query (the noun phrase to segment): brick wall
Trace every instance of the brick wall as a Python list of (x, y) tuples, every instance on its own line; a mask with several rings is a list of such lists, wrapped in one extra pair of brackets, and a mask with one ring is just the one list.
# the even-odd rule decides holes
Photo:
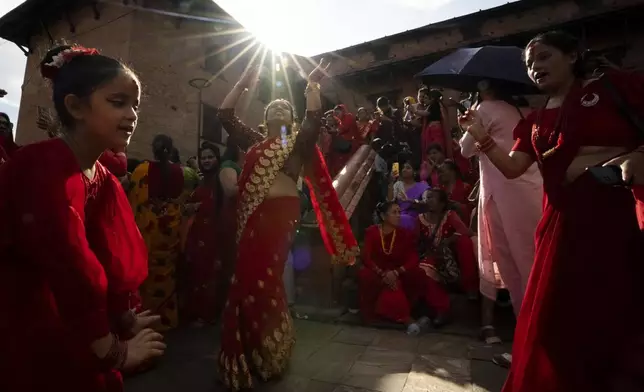
[[(139, 124), (128, 150), (130, 157), (151, 158), (150, 143), (155, 134), (164, 133), (172, 136), (183, 160), (197, 152), (198, 92), (188, 84), (192, 78), (210, 79), (214, 74), (204, 69), (206, 52), (215, 44), (221, 46), (240, 39), (240, 35), (215, 35), (215, 28), (227, 27), (203, 22), (180, 19), (120, 6), (102, 4), (100, 8), (100, 19), (95, 20), (93, 10), (88, 7), (73, 13), (70, 18), (75, 23), (76, 33), (70, 32), (70, 26), (64, 19), (48, 27), (50, 33), (55, 40), (65, 39), (69, 42), (97, 48), (107, 55), (118, 57), (131, 66), (139, 76), (143, 85), (143, 94)], [(37, 106), (52, 108), (50, 89), (40, 76), (38, 64), (51, 45), (47, 34), (32, 38), (34, 53), (28, 57), (19, 118), (17, 141), (23, 144), (45, 139), (44, 133), (36, 127)], [(217, 107), (236, 81), (246, 63), (242, 58), (213, 81), (211, 86), (203, 91), (203, 102)], [(239, 116), (250, 125), (257, 125), (261, 121), (264, 104), (249, 94), (239, 105)], [(154, 6), (155, 1), (147, 1), (147, 5)], [(159, 0), (159, 6), (167, 3)]]
[[(582, 1), (561, 1), (541, 6), (518, 13), (479, 19), (473, 18), (468, 29), (457, 23), (412, 36), (389, 37), (363, 45), (339, 51), (330, 71), (336, 75), (352, 74), (342, 82), (337, 79), (325, 86), (322, 92), (333, 101), (345, 103), (352, 111), (361, 106), (373, 108), (376, 102), (369, 97), (398, 89), (397, 105), (401, 105), (404, 96), (415, 95), (421, 82), (412, 76), (431, 64), (433, 60), (422, 61), (412, 60), (435, 53), (440, 53), (468, 45), (507, 44), (521, 45), (537, 31), (560, 28), (563, 23), (594, 16), (596, 20), (585, 23), (584, 44), (585, 48), (601, 50), (614, 47), (626, 47), (621, 60), (623, 65), (630, 68), (644, 69), (644, 28), (641, 24), (611, 19), (611, 22), (603, 22), (602, 12), (644, 4), (644, 0), (603, 0), (594, 2), (594, 7), (581, 5)], [(368, 77), (368, 83), (360, 83), (359, 78), (382, 66), (393, 70), (389, 74), (383, 72), (381, 77)], [(386, 59), (376, 59), (375, 48), (388, 46)], [(403, 62), (411, 62), (407, 66), (394, 69), (394, 65)], [(456, 97), (458, 93), (445, 90), (446, 97)], [(641, 7), (635, 15), (642, 15)], [(478, 31), (474, 35), (472, 29)], [(469, 33), (469, 38), (463, 35)]]

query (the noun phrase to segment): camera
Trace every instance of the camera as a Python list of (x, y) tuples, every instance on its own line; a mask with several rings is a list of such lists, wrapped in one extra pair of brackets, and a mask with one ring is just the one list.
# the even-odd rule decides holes
[(381, 158), (385, 160), (390, 167), (395, 162), (405, 162), (411, 160), (413, 156), (412, 152), (409, 146), (406, 142), (392, 141), (386, 142), (379, 138), (375, 138), (371, 143), (372, 147)]

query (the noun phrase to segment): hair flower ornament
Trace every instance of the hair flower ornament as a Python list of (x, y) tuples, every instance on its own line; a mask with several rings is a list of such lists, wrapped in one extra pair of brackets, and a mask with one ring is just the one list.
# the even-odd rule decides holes
[(42, 72), (43, 76), (49, 79), (53, 79), (62, 67), (68, 63), (74, 58), (80, 56), (91, 56), (100, 54), (98, 50), (94, 48), (87, 48), (79, 45), (75, 45), (61, 51), (52, 57), (51, 61), (44, 64)]

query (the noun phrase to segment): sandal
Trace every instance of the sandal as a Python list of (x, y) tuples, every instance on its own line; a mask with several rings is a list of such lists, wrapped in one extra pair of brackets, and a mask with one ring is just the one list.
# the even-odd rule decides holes
[(493, 356), (493, 363), (494, 363), (499, 366), (506, 368), (506, 369), (511, 367), (512, 359), (512, 355), (508, 353), (505, 353), (501, 354), (497, 354)]
[(485, 342), (486, 345), (489, 345), (502, 344), (502, 341), (496, 334), (494, 326), (490, 325), (486, 325), (481, 328), (480, 337), (481, 340)]

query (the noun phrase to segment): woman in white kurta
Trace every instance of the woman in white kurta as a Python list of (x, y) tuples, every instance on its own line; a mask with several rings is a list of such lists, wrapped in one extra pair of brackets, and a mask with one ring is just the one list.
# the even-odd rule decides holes
[[(474, 139), (466, 132), (460, 142), (462, 155), (468, 158), (478, 154), (480, 163), (480, 191), (478, 207), (478, 253), (480, 276), (480, 290), (484, 297), (482, 313), (483, 323), (482, 336), (489, 343), (500, 342), (494, 331), (492, 324), (494, 303), (498, 289), (505, 285), (510, 293), (515, 314), (519, 312), (533, 262), (534, 254), (534, 233), (542, 212), (542, 178), (535, 163), (523, 176), (513, 180), (507, 179), (501, 173), (489, 160), (485, 154), (479, 154)], [(480, 93), (481, 101), (478, 106), (477, 110), (488, 132), (498, 145), (509, 150), (514, 145), (513, 130), (522, 118), (522, 114), (518, 108), (499, 98), (485, 81), (480, 87), (484, 87)]]

